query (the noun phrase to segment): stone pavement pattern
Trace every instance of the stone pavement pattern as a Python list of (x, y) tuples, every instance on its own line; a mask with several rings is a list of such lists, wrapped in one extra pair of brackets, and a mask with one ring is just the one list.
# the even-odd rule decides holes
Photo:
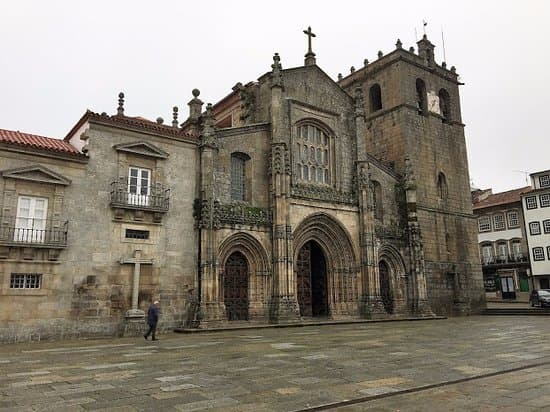
[(95, 409), (129, 411), (167, 410), (182, 411), (218, 410), (223, 411), (292, 411), (361, 398), (488, 374), (524, 366), (548, 363), (547, 365), (404, 395), (398, 394), (346, 407), (338, 410), (430, 410), (447, 409), (448, 404), (462, 410), (494, 410), (495, 406), (519, 407), (524, 410), (549, 408), (549, 399), (550, 353), (547, 317), (459, 317), (441, 320), (360, 324), (277, 329), (244, 330), (188, 335), (161, 335), (158, 343), (135, 338), (0, 345), (0, 410), (73, 411)]

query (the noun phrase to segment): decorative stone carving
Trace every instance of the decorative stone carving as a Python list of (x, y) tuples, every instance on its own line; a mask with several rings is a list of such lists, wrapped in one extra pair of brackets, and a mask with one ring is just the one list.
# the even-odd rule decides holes
[(284, 239), (285, 237), (285, 229), (284, 225), (276, 225), (275, 228), (275, 238), (278, 239)]
[(270, 226), (272, 221), (272, 212), (268, 209), (238, 204), (219, 204), (217, 208), (219, 212), (218, 217), (219, 222), (233, 224), (241, 224), (259, 226)]
[(405, 189), (415, 189), (416, 187), (416, 179), (414, 175), (413, 166), (411, 161), (409, 157), (405, 157), (405, 171), (404, 175)]
[(380, 223), (376, 223), (375, 229), (375, 233), (378, 238), (395, 239), (404, 239), (406, 232), (400, 226), (396, 224), (384, 225)]
[(286, 225), (285, 230), (286, 228), (286, 238), (289, 240), (293, 240), (292, 226), (290, 225)]
[(272, 69), (271, 82), (272, 80), (272, 87), (283, 87), (282, 75), (281, 71), (282, 67), (280, 63), (280, 57), (278, 53), (275, 53), (273, 57), (273, 64), (271, 65)]
[(356, 89), (355, 87), (354, 107), (355, 117), (365, 117), (364, 107), (363, 96), (363, 92), (361, 87), (357, 87)]
[(300, 184), (296, 184), (291, 187), (291, 193), (293, 197), (312, 200), (318, 200), (336, 203), (355, 205), (358, 203), (357, 196), (355, 193), (347, 192), (340, 192), (331, 187), (327, 187), (314, 185)]
[(367, 163), (367, 165), (363, 165), (360, 167), (358, 179), (359, 186), (362, 190), (364, 188), (368, 189), (371, 181), (370, 167)]
[(214, 124), (214, 117), (212, 113), (212, 104), (209, 103), (207, 106), (206, 111), (204, 118), (204, 123), (202, 132), (201, 147), (210, 147), (216, 149), (218, 148), (218, 144)]
[(288, 155), (284, 152), (287, 152), (285, 143), (278, 143), (272, 145), (271, 162), (271, 173), (274, 175), (283, 173), (283, 169), (285, 169), (285, 160), (288, 159)]
[(229, 204), (222, 204), (216, 200), (205, 200), (199, 201), (195, 201), (193, 214), (200, 228), (215, 229), (219, 228), (222, 223), (233, 225), (239, 224), (243, 225), (264, 226), (271, 226), (272, 222), (272, 212), (268, 209), (253, 207), (248, 205), (235, 203)]
[(244, 86), (239, 81), (233, 88), (234, 91), (238, 91), (241, 103), (240, 107), (241, 109), (240, 119), (246, 124), (255, 123), (256, 96), (250, 88)]

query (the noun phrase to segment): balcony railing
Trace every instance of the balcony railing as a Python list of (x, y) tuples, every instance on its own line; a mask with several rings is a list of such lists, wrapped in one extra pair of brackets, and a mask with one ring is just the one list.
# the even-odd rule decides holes
[(507, 264), (520, 263), (524, 263), (528, 262), (528, 256), (521, 254), (517, 254), (515, 255), (508, 255), (486, 256), (482, 256), (481, 261), (482, 265), (494, 265)]
[(111, 201), (111, 206), (128, 209), (150, 210), (156, 212), (167, 212), (169, 208), (170, 198), (170, 189), (159, 183), (156, 183), (149, 186), (133, 186), (128, 184), (127, 178), (121, 178), (112, 182), (110, 191)]
[(64, 221), (45, 219), (19, 218), (10, 217), (2, 217), (0, 225), (0, 245), (12, 246), (65, 248), (67, 245), (68, 221)]

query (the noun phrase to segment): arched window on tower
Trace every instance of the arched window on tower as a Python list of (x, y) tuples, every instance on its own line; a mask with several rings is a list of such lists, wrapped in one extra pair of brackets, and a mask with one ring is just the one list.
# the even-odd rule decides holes
[(383, 218), (383, 208), (382, 191), (381, 184), (377, 181), (372, 181), (373, 197), (374, 215), (376, 219), (382, 220)]
[(379, 84), (374, 84), (374, 85), (370, 87), (369, 91), (370, 111), (372, 114), (374, 112), (382, 109), (382, 102), (381, 89)]
[(441, 199), (447, 199), (448, 195), (448, 188), (445, 174), (441, 172), (438, 174), (437, 183), (437, 190), (438, 198)]
[(239, 152), (235, 152), (231, 154), (231, 200), (238, 201), (245, 201), (248, 197), (246, 184), (247, 182), (246, 169), (246, 162), (251, 159), (247, 154)]
[(426, 116), (428, 114), (427, 105), (427, 98), (425, 82), (421, 79), (416, 79), (416, 102), (417, 106), (418, 114)]
[(328, 130), (316, 124), (308, 122), (301, 122), (296, 130), (295, 145), (295, 168), (298, 172), (296, 177), (300, 180), (318, 184), (331, 184), (331, 139)]
[(442, 118), (443, 123), (449, 123), (451, 119), (450, 102), (450, 97), (448, 93), (445, 89), (441, 89), (438, 94), (439, 98), (440, 111)]

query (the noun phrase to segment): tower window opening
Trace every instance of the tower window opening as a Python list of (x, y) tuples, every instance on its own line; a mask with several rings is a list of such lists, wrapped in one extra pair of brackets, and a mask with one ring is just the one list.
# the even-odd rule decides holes
[(418, 114), (423, 115), (427, 115), (428, 112), (427, 107), (427, 102), (426, 87), (424, 81), (421, 79), (416, 79), (416, 102), (417, 106)]
[(369, 91), (370, 105), (370, 111), (371, 113), (382, 109), (382, 102), (381, 89), (379, 84), (374, 84), (374, 85), (370, 87)]
[(449, 123), (451, 119), (450, 102), (450, 97), (448, 93), (445, 89), (441, 89), (439, 92), (439, 99), (440, 111), (442, 118), (442, 122), (445, 123)]

